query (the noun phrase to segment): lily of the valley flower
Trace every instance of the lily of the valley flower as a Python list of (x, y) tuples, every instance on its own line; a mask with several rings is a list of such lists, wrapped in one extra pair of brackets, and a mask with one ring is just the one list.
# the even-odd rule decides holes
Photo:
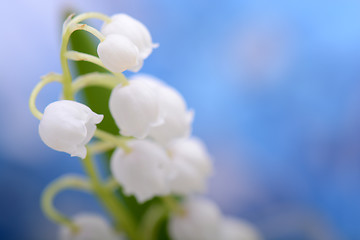
[(117, 73), (122, 72), (126, 70), (138, 71), (142, 66), (143, 61), (139, 54), (139, 50), (133, 42), (123, 35), (111, 34), (106, 37), (104, 41), (101, 42), (98, 46), (97, 51), (100, 59), (106, 68), (113, 72)]
[(60, 100), (62, 101), (57, 101), (50, 104), (46, 107), (42, 118), (39, 125), (39, 134), (42, 140), (46, 145), (55, 150), (69, 153), (72, 156), (77, 156), (81, 158), (85, 158), (87, 153), (85, 146), (92, 138), (96, 129), (96, 125), (102, 121), (104, 115), (99, 115), (95, 113), (88, 107), (78, 102), (66, 100)]
[(156, 96), (154, 91), (146, 85), (136, 81), (129, 81), (129, 84), (125, 86), (119, 85), (112, 90), (109, 102), (109, 109), (117, 125), (120, 129), (120, 133), (125, 136), (133, 136), (137, 138), (145, 138), (148, 134), (151, 128), (160, 124), (162, 124), (162, 120), (159, 114), (159, 108)]
[(172, 175), (171, 166), (171, 162), (163, 148), (150, 140), (133, 140), (128, 142), (128, 146), (132, 149), (130, 153), (126, 153), (121, 149), (117, 149), (113, 154), (111, 158), (111, 171), (114, 177), (124, 189), (124, 192), (128, 195), (134, 195), (140, 203), (157, 196), (169, 194), (169, 181)]
[(105, 219), (97, 215), (84, 213), (77, 215), (73, 218), (74, 224), (78, 226), (79, 228), (78, 232), (71, 232), (69, 228), (65, 227), (61, 228), (59, 233), (60, 237), (60, 240), (100, 240), (98, 239), (107, 240), (117, 240), (124, 239), (117, 236)]
[(185, 139), (180, 139), (175, 141), (169, 146), (168, 150), (173, 161), (175, 176), (171, 182), (171, 191), (176, 194), (188, 194), (196, 192), (200, 192), (204, 191), (206, 187), (206, 183), (212, 171), (212, 164), (211, 159), (207, 151), (205, 146), (199, 139), (195, 138), (187, 138)]
[(204, 198), (197, 197), (187, 198), (183, 206), (184, 208), (184, 214), (177, 215), (173, 215), (170, 219), (169, 224), (169, 230), (171, 237), (175, 240), (217, 240), (221, 239), (219, 233), (220, 235), (221, 214), (219, 210), (215, 204), (209, 200)]
[(228, 217), (222, 219), (221, 230), (221, 237), (218, 239), (227, 240), (260, 240), (262, 239), (260, 235), (251, 224), (243, 220)]
[(111, 17), (111, 21), (109, 23), (105, 23), (100, 31), (106, 36), (113, 34), (121, 35), (126, 37), (136, 45), (139, 51), (140, 57), (145, 60), (151, 53), (153, 48), (159, 45), (152, 43), (152, 39), (150, 33), (145, 25), (139, 21), (131, 17), (126, 14), (116, 14)]
[(186, 107), (186, 103), (180, 93), (173, 88), (165, 84), (159, 80), (151, 76), (142, 74), (140, 75), (136, 75), (131, 78), (133, 82), (134, 81), (140, 82), (147, 85), (153, 89), (156, 94), (156, 98), (158, 102), (159, 106), (160, 116), (164, 118), (164, 123), (157, 126), (151, 127), (149, 135), (158, 142), (164, 145), (168, 144), (172, 141), (176, 139), (185, 137), (189, 136), (191, 130), (191, 126), (193, 118), (193, 111), (188, 111)]

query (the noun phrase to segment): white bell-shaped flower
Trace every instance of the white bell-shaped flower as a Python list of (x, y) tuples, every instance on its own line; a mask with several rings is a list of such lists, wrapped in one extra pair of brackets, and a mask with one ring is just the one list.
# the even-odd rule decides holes
[(125, 136), (133, 136), (137, 138), (145, 138), (148, 134), (151, 128), (160, 124), (163, 122), (159, 112), (159, 107), (155, 93), (151, 88), (146, 85), (136, 81), (129, 81), (129, 84), (125, 86), (120, 85), (114, 88), (112, 91), (109, 102), (109, 109), (117, 125), (120, 129), (120, 133)]
[(191, 126), (194, 114), (192, 110), (188, 111), (186, 107), (186, 104), (182, 96), (173, 88), (165, 84), (159, 80), (151, 76), (142, 74), (140, 75), (136, 75), (131, 78), (133, 81), (137, 81), (145, 83), (149, 86), (156, 92), (157, 100), (159, 104), (160, 116), (164, 119), (164, 123), (157, 126), (151, 128), (149, 135), (151, 137), (160, 143), (164, 145), (168, 144), (173, 140), (180, 138), (187, 137), (191, 132)]
[(142, 67), (143, 61), (139, 54), (139, 51), (135, 44), (125, 36), (121, 35), (113, 34), (107, 36), (104, 41), (100, 42), (98, 46), (97, 51), (100, 59), (106, 68), (113, 72), (117, 73), (122, 72), (126, 70), (130, 70), (136, 72)]
[(232, 218), (227, 217), (222, 219), (221, 230), (221, 237), (218, 239), (227, 240), (261, 240), (262, 238), (255, 228), (254, 226), (253, 226), (249, 223), (243, 220)]
[(197, 197), (193, 197), (186, 200), (183, 206), (184, 208), (184, 214), (180, 215), (175, 215), (171, 216), (169, 223), (169, 232), (171, 237), (175, 240), (217, 240), (221, 239), (220, 234), (221, 214), (216, 204), (209, 200), (204, 198)]
[(117, 240), (124, 239), (117, 235), (105, 219), (100, 216), (93, 214), (84, 213), (76, 215), (73, 219), (74, 224), (78, 226), (79, 228), (78, 232), (73, 233), (69, 228), (64, 226), (60, 228), (59, 234), (60, 240), (100, 240), (98, 239), (105, 240)]
[(207, 180), (210, 175), (212, 171), (212, 162), (210, 157), (205, 146), (199, 139), (195, 138), (187, 138), (181, 139), (175, 141), (168, 147), (168, 151), (173, 161), (175, 176), (171, 182), (171, 191), (176, 194), (188, 194), (196, 192), (201, 192), (205, 190)]
[(90, 141), (93, 136), (96, 129), (96, 125), (102, 121), (104, 115), (99, 115), (93, 112), (90, 108), (83, 104), (74, 101), (64, 100), (57, 101), (50, 104), (46, 107), (42, 118), (39, 125), (39, 134), (43, 142), (48, 146), (58, 151), (66, 152), (73, 156), (77, 156), (81, 158), (86, 158), (86, 149), (85, 145)]
[(106, 36), (111, 34), (115, 34), (122, 35), (126, 37), (132, 41), (137, 47), (140, 55), (142, 59), (146, 59), (151, 53), (153, 48), (159, 45), (152, 43), (152, 39), (150, 33), (145, 25), (139, 21), (125, 14), (116, 14), (111, 17), (111, 21), (109, 23), (105, 23), (100, 31)]
[(172, 175), (171, 166), (171, 162), (163, 148), (157, 144), (149, 140), (133, 140), (128, 142), (128, 146), (132, 149), (130, 153), (126, 153), (121, 149), (117, 149), (113, 154), (111, 158), (111, 171), (114, 177), (121, 186), (122, 184), (125, 194), (135, 196), (139, 202), (143, 202), (154, 197), (154, 196), (165, 195), (169, 193), (169, 181)]

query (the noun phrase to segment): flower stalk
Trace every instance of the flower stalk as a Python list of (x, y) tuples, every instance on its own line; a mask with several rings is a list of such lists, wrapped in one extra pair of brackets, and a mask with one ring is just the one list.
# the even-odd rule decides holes
[(127, 81), (124, 75), (123, 74), (115, 76), (111, 74), (107, 73), (101, 73), (93, 72), (95, 73), (91, 73), (80, 76), (73, 82), (72, 83), (72, 91), (74, 94), (86, 87), (95, 86), (103, 87), (105, 88), (112, 89), (118, 85), (123, 83)]
[(88, 54), (71, 50), (73, 51), (68, 51), (66, 52), (66, 56), (69, 60), (80, 61), (85, 61), (90, 62), (101, 67), (106, 69), (105, 67), (99, 58), (95, 56)]
[(36, 105), (36, 99), (39, 93), (42, 89), (44, 87), (48, 84), (52, 82), (62, 82), (62, 76), (61, 74), (51, 73), (42, 77), (41, 81), (36, 85), (31, 94), (29, 100), (29, 107), (31, 112), (34, 116), (40, 120), (42, 120), (41, 119), (43, 115), (37, 108)]
[(77, 20), (72, 20), (65, 26), (63, 30), (64, 30), (62, 38), (62, 42), (60, 52), (60, 59), (64, 78), (63, 79), (63, 87), (64, 99), (69, 100), (73, 100), (73, 95), (71, 87), (71, 83), (72, 79), (68, 64), (67, 57), (67, 49), (71, 34), (75, 31), (80, 30), (84, 30), (89, 32), (99, 39), (100, 41), (104, 41), (104, 36), (97, 30), (85, 24), (77, 24), (77, 21), (85, 20), (86, 18), (84, 17), (88, 17), (92, 15), (87, 15), (89, 16), (84, 16), (81, 18), (74, 18)]
[[(189, 195), (205, 191), (206, 182), (212, 171), (211, 158), (201, 141), (190, 136), (193, 117), (193, 111), (189, 110), (184, 99), (178, 91), (152, 76), (140, 74), (131, 77), (129, 82), (122, 72), (126, 70), (136, 72), (140, 70), (145, 60), (158, 45), (153, 43), (149, 30), (139, 21), (125, 14), (117, 14), (111, 17), (98, 13), (91, 12), (75, 16), (70, 14), (63, 26), (62, 41), (60, 51), (62, 74), (51, 73), (43, 77), (32, 92), (29, 101), (29, 106), (33, 115), (40, 120), (39, 133), (41, 140), (52, 149), (80, 157), (87, 178), (71, 175), (66, 175), (49, 184), (42, 195), (41, 206), (46, 216), (61, 226), (60, 239), (88, 239), (89, 235), (96, 239), (120, 239), (118, 234), (125, 235), (128, 240), (159, 240), (160, 230), (165, 220), (171, 237), (177, 239), (192, 239), (201, 240), (220, 239), (229, 240), (219, 235), (221, 223), (219, 211), (212, 202), (194, 199)], [(102, 217), (92, 214), (79, 214), (71, 218), (64, 215), (54, 207), (54, 200), (58, 193), (68, 189), (74, 189), (92, 193), (96, 196), (112, 219), (113, 227)], [(111, 90), (108, 106), (112, 117), (121, 134), (114, 134), (98, 129), (97, 125), (103, 120), (104, 116), (94, 112), (86, 105), (74, 100), (75, 94), (90, 86), (103, 87)], [(70, 37), (77, 30), (87, 31), (99, 39), (96, 56), (68, 49)], [(43, 113), (36, 108), (36, 99), (42, 88), (52, 82), (59, 82), (63, 85), (62, 94), (63, 99), (50, 103), (45, 109)], [(90, 73), (79, 76), (73, 81), (70, 71), (68, 60), (89, 62), (106, 69), (107, 73)], [(109, 161), (110, 174), (102, 179), (99, 173), (93, 156), (114, 150)], [(94, 18), (105, 21), (101, 31), (81, 22), (89, 18)], [(135, 196), (139, 213), (135, 213), (133, 203), (127, 196)], [(191, 222), (201, 218), (205, 221)], [(95, 136), (96, 142), (90, 142)], [(204, 212), (210, 216), (201, 216)]]
[(131, 239), (135, 240), (139, 240), (141, 239), (136, 230), (135, 223), (132, 216), (122, 204), (118, 200), (114, 194), (105, 186), (99, 178), (92, 160), (92, 153), (88, 150), (87, 157), (83, 161), (83, 165), (86, 172), (89, 177), (94, 193), (98, 196), (101, 201), (110, 214), (114, 217), (116, 229), (125, 231)]
[(131, 152), (131, 148), (129, 147), (128, 146), (126, 142), (133, 138), (127, 137), (123, 137), (125, 136), (118, 137), (106, 132), (99, 129), (97, 129), (94, 136), (102, 140), (103, 141), (114, 144), (119, 147), (123, 149), (126, 153), (130, 153)]
[(48, 218), (57, 223), (66, 226), (70, 228), (72, 232), (76, 233), (79, 229), (70, 219), (62, 214), (55, 208), (53, 204), (55, 196), (60, 192), (69, 189), (74, 189), (89, 192), (93, 189), (92, 188), (88, 180), (82, 177), (74, 175), (65, 175), (54, 181), (47, 186), (42, 195), (41, 204), (42, 209)]

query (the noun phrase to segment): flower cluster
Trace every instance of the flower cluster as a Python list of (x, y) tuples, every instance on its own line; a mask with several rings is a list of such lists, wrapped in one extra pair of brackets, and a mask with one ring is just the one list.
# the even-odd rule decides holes
[(261, 236), (257, 232), (253, 226), (245, 221), (228, 217), (222, 216), (221, 213), (216, 204), (208, 199), (200, 197), (190, 197), (183, 203), (184, 213), (174, 215), (170, 218), (169, 227), (169, 231), (174, 240), (220, 240), (218, 239), (227, 240), (260, 240)]
[(151, 54), (153, 48), (158, 47), (158, 44), (152, 43), (152, 38), (147, 28), (139, 21), (125, 14), (117, 14), (112, 16), (110, 22), (103, 25), (101, 31), (106, 38), (104, 41), (99, 44), (97, 49), (99, 57), (105, 66), (112, 72), (121, 72), (128, 70), (135, 72), (139, 71), (143, 65), (143, 61)]
[[(214, 239), (258, 239), (248, 227), (241, 223), (223, 218), (215, 205), (208, 200), (192, 197), (196, 193), (203, 193), (206, 189), (206, 183), (213, 170), (211, 158), (205, 146), (200, 139), (190, 135), (194, 112), (188, 109), (186, 102), (178, 91), (155, 77), (143, 74), (135, 74), (127, 80), (121, 73), (126, 70), (136, 72), (140, 70), (144, 61), (159, 44), (154, 44), (147, 28), (140, 22), (125, 14), (117, 14), (111, 17), (96, 13), (87, 13), (67, 20), (64, 25), (61, 57), (64, 74), (51, 74), (45, 77), (34, 90), (30, 100), (30, 109), (40, 119), (39, 132), (42, 141), (49, 147), (83, 159), (85, 169), (89, 176), (89, 180), (62, 178), (50, 188), (60, 189), (64, 187), (79, 188), (96, 193), (107, 208), (111, 210), (115, 223), (125, 227), (124, 231), (130, 239), (141, 239), (134, 227), (134, 223), (121, 205), (122, 204), (109, 186), (120, 187), (125, 195), (133, 195), (140, 204), (153, 198), (175, 195), (185, 199), (183, 205), (175, 200), (176, 209), (170, 218), (169, 231), (174, 240), (189, 239), (205, 240)], [(63, 225), (60, 235), (62, 239), (120, 239), (106, 222), (97, 216), (87, 214), (79, 215), (71, 220), (49, 209), (52, 191), (46, 191), (44, 195), (44, 211), (55, 221)], [(74, 101), (74, 94), (82, 88), (91, 85), (106, 87), (112, 89), (108, 105), (111, 115), (119, 129), (119, 135), (113, 135), (96, 128), (102, 120), (105, 116), (94, 113), (87, 105)], [(67, 43), (72, 32), (78, 30), (86, 30), (101, 40), (97, 47), (98, 57), (67, 50)], [(46, 107), (43, 114), (35, 108), (35, 97), (46, 83), (57, 81), (62, 82), (64, 100), (53, 102)], [(100, 65), (110, 72), (105, 74), (94, 73), (81, 76), (73, 82), (67, 66), (68, 59), (78, 61), (87, 61)], [(92, 153), (115, 149), (110, 160), (111, 177), (108, 183), (104, 183), (96, 174), (96, 168), (91, 164)], [(105, 22), (100, 31), (79, 22), (91, 17), (99, 18)], [(88, 144), (94, 136), (98, 140), (94, 143)], [(128, 222), (123, 222), (125, 217), (118, 214), (126, 214)]]
[(185, 102), (181, 95), (174, 89), (151, 76), (143, 75), (136, 75), (129, 80), (128, 85), (124, 86), (120, 85), (114, 88), (110, 97), (109, 108), (123, 136), (130, 136), (137, 139), (127, 142), (132, 151), (128, 153), (119, 148), (113, 155), (111, 161), (111, 170), (116, 180), (123, 186), (126, 193), (135, 195), (140, 203), (155, 196), (165, 195), (172, 193), (187, 194), (204, 190), (206, 180), (211, 173), (211, 160), (203, 144), (198, 140), (190, 137), (193, 112), (187, 110)]

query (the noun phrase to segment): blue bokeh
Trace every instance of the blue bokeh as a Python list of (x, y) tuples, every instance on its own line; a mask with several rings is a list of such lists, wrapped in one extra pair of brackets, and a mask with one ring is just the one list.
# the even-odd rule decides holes
[[(27, 106), (28, 98), (39, 77), (51, 71), (60, 72), (59, 51), (62, 12), (69, 7), (79, 12), (99, 11), (110, 15), (124, 11), (145, 23), (151, 31), (154, 41), (161, 44), (146, 61), (141, 72), (155, 75), (178, 89), (196, 113), (192, 132), (204, 140), (215, 160), (216, 172), (211, 180), (209, 194), (220, 206), (224, 213), (247, 219), (259, 228), (265, 239), (275, 240), (290, 239), (360, 239), (360, 187), (360, 1), (249, 1), (183, 1), (154, 1), (76, 0), (72, 1), (16, 0), (3, 3), (0, 13), (1, 27), (0, 90), (1, 129), (0, 142), (0, 239), (12, 240), (55, 239), (57, 228), (42, 215), (39, 205), (40, 194), (48, 182), (65, 173), (82, 173), (80, 161), (47, 148), (41, 141), (37, 133), (38, 120), (31, 116)], [(84, 194), (69, 192), (59, 197), (57, 205), (69, 215), (82, 210), (102, 212), (95, 199)], [(39, 97), (38, 105), (40, 109), (59, 97), (60, 86), (55, 84), (46, 88)], [(94, 21), (96, 27), (100, 22)]]

